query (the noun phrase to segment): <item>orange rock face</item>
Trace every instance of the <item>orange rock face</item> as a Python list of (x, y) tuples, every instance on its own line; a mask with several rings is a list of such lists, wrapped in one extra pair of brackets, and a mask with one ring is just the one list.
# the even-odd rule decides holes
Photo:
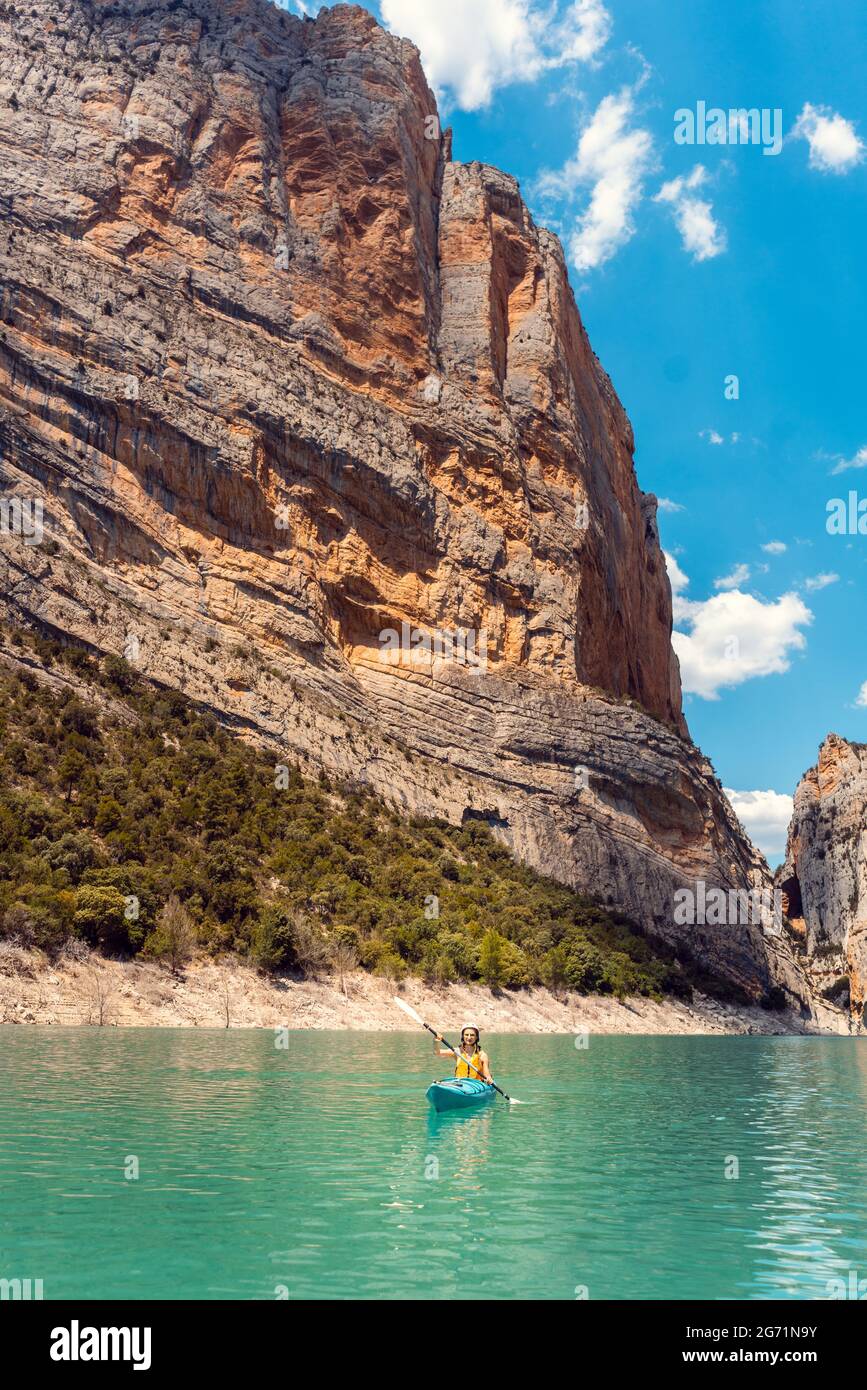
[[(671, 599), (650, 497), (635, 482), (630, 424), (584, 333), (557, 238), (535, 226), (513, 178), (482, 165), (454, 163), (414, 46), (384, 33), (365, 10), (343, 5), (304, 22), (256, 0), (176, 0), (170, 5), (39, 0), (0, 12), (0, 209), (0, 438), (4, 487), (44, 499), (49, 547), (2, 539), (5, 613), (134, 658), (146, 676), (180, 687), (285, 754), (365, 782), (417, 813), (484, 818), (515, 851), (549, 874), (590, 889), (673, 940), (672, 892), (695, 876), (730, 887), (766, 880), (766, 870), (731, 813), (709, 766), (688, 739), (671, 639)], [(696, 941), (708, 961), (759, 995), (774, 974), (760, 934)]]

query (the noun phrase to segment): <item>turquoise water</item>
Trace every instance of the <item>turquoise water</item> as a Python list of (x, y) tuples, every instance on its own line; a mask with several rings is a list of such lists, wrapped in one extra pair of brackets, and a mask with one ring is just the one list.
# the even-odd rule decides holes
[[(43, 1278), (45, 1298), (418, 1298), (573, 1299), (584, 1286), (590, 1298), (826, 1298), (829, 1278), (867, 1278), (867, 1042), (850, 1039), (770, 1038), (596, 1038), (581, 1052), (569, 1037), (486, 1036), (500, 1083), (527, 1104), (433, 1118), (423, 1090), (443, 1069), (422, 1035), (294, 1032), (280, 1051), (271, 1032), (0, 1027), (0, 1278)], [(726, 1162), (738, 1159), (739, 1178), (726, 1180)]]

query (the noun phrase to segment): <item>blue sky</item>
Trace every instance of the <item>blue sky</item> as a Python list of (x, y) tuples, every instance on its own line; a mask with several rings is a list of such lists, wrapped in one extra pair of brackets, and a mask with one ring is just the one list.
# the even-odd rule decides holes
[[(776, 862), (783, 848), (789, 796), (829, 730), (867, 742), (867, 652), (864, 641), (867, 534), (829, 535), (826, 525), (830, 499), (867, 498), (867, 429), (862, 342), (867, 280), (863, 272), (867, 199), (867, 115), (863, 76), (867, 15), (863, 0), (731, 0), (725, 5), (697, 0), (371, 0), (366, 8), (417, 44), (454, 136), (454, 158), (489, 162), (515, 175), (537, 220), (561, 234), (578, 302), (592, 342), (633, 421), (639, 484), (667, 500), (659, 524), (676, 589), (676, 630), (691, 734), (711, 759), (753, 838)], [(677, 143), (688, 110), (697, 132), (699, 105), (722, 111), (726, 143)], [(727, 114), (737, 108), (766, 112), (764, 133)]]

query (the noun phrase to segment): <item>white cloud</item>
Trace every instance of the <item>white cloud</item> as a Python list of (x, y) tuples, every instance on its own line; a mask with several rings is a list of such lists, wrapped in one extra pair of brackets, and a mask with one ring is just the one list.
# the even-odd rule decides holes
[(691, 254), (694, 260), (701, 261), (716, 257), (726, 249), (727, 242), (725, 233), (714, 218), (712, 203), (695, 195), (695, 191), (706, 182), (707, 172), (703, 165), (697, 164), (690, 174), (665, 182), (653, 200), (671, 205), (675, 223), (681, 235), (684, 250)]
[(806, 640), (799, 628), (811, 624), (814, 616), (796, 593), (785, 594), (775, 601), (766, 602), (736, 590), (718, 594), (705, 601), (693, 601), (682, 596), (689, 579), (672, 558), (664, 551), (672, 586), (674, 620), (689, 631), (675, 630), (671, 640), (680, 662), (683, 690), (710, 700), (718, 699), (721, 689), (733, 687), (755, 677), (785, 673), (790, 667), (792, 653), (805, 649)]
[(591, 61), (608, 40), (612, 22), (601, 0), (575, 0), (564, 9), (531, 0), (421, 0), (381, 0), (382, 18), (390, 30), (412, 40), (419, 48), (426, 74), (434, 89), (447, 90), (461, 109), (475, 110), (489, 105), (495, 89), (515, 82), (536, 80), (544, 71), (578, 61)]
[(679, 504), (672, 500), (664, 497), (658, 498), (658, 507), (659, 511), (669, 514), (683, 512), (685, 509), (684, 505)]
[(828, 108), (805, 103), (792, 132), (793, 136), (806, 138), (809, 145), (809, 166), (823, 172), (846, 173), (864, 158), (864, 143), (857, 135), (853, 123)]
[(867, 680), (861, 686), (855, 701), (855, 706), (863, 708), (867, 708)]
[(674, 556), (669, 552), (663, 551), (665, 562), (672, 591), (675, 611), (675, 618), (677, 617), (678, 597), (689, 584), (688, 576), (683, 572)]
[(786, 544), (780, 541), (773, 541), (762, 545), (761, 549), (766, 553), (773, 555), (777, 555), (785, 553), (787, 549)]
[(579, 271), (601, 267), (634, 233), (634, 210), (642, 196), (643, 178), (653, 165), (652, 140), (648, 131), (632, 127), (634, 112), (633, 89), (627, 87), (604, 98), (581, 132), (576, 153), (560, 171), (546, 171), (540, 176), (538, 187), (541, 194), (573, 198), (578, 188), (590, 186), (589, 203), (569, 241), (569, 255)]
[(835, 573), (829, 573), (825, 572), (809, 578), (805, 582), (805, 588), (809, 591), (816, 591), (821, 590), (839, 581), (840, 576)]
[(708, 443), (715, 446), (720, 446), (724, 444), (724, 437), (715, 430), (711, 429), (699, 431), (699, 437), (707, 440)]
[(714, 587), (718, 590), (730, 590), (735, 589), (749, 580), (750, 576), (750, 566), (745, 563), (738, 564), (729, 576), (718, 578), (714, 581)]
[(839, 460), (831, 471), (831, 475), (837, 475), (846, 471), (867, 468), (867, 444), (858, 449), (853, 458), (848, 460), (841, 458)]
[(556, 25), (552, 36), (561, 48), (563, 61), (573, 61), (588, 62), (593, 60), (608, 40), (611, 30), (611, 16), (600, 0), (576, 0), (570, 6), (562, 21)]
[(785, 851), (788, 828), (793, 812), (793, 796), (769, 790), (741, 791), (724, 788), (725, 793), (739, 819), (756, 846), (769, 858), (781, 858)]

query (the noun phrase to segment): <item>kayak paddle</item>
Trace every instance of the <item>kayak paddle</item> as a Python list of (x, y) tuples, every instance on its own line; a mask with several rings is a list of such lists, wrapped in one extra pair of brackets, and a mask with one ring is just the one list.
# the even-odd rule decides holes
[[(435, 1037), (439, 1037), (447, 1049), (466, 1064), (470, 1068), (484, 1081), (485, 1079), (476, 1067), (464, 1057), (443, 1038), (430, 1026), (422, 1018), (406, 1001), (394, 996), (393, 1001), (400, 1009)], [(494, 1083), (490, 1082), (494, 1089), (512, 1105), (524, 1103), (510, 1096)]]

